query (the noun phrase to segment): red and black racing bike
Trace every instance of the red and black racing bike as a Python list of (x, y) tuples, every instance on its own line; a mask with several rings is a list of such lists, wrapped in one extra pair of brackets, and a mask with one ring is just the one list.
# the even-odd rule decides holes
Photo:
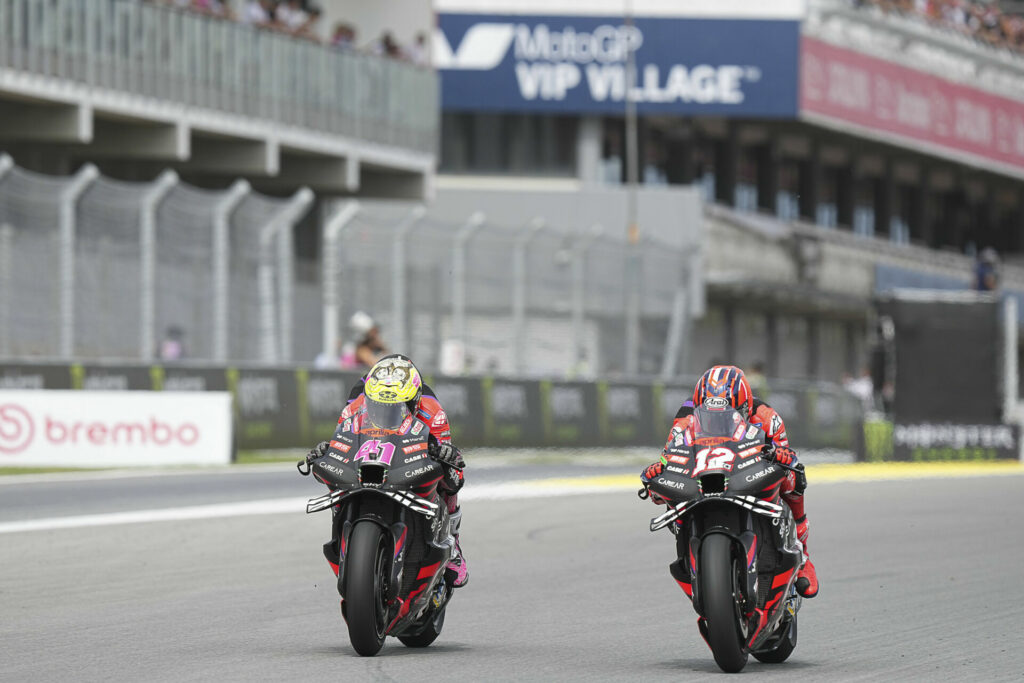
[(674, 432), (664, 455), (664, 471), (639, 491), (640, 497), (666, 503), (668, 511), (650, 521), (651, 532), (668, 527), (676, 537), (678, 559), (670, 564), (670, 573), (689, 597), (698, 616), (698, 627), (721, 669), (728, 672), (742, 671), (750, 654), (763, 663), (783, 663), (791, 654), (797, 643), (797, 613), (802, 603), (794, 585), (803, 556), (791, 511), (780, 498), (780, 489), (788, 468), (761, 457), (766, 435), (746, 421), (733, 409), (716, 410), (701, 406), (695, 408), (692, 431)]
[(333, 509), (333, 540), (324, 547), (325, 555), (337, 572), (342, 614), (346, 621), (351, 644), (358, 654), (369, 657), (379, 652), (387, 635), (395, 636), (408, 647), (427, 647), (441, 632), (455, 576), (446, 576), (446, 566), (453, 553), (454, 545), (447, 508), (439, 497), (438, 485), (443, 475), (442, 466), (428, 458), (429, 426), (411, 416), (397, 431), (364, 428), (359, 415), (340, 424), (328, 450), (320, 457), (298, 463), (299, 473), (312, 475), (331, 490), (326, 495), (308, 501), (307, 513)]

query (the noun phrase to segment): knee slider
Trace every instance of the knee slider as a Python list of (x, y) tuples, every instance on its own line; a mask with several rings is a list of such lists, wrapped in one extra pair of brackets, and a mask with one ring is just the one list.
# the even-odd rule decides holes
[(460, 507), (454, 512), (449, 515), (450, 529), (450, 533), (454, 536), (458, 536), (460, 532), (462, 517), (462, 511)]
[(795, 482), (793, 492), (798, 495), (803, 495), (807, 486), (807, 480), (803, 463), (798, 463), (795, 467)]

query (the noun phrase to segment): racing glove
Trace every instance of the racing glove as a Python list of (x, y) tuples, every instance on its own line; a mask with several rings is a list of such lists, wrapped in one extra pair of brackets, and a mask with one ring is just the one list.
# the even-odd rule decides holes
[(642, 473), (640, 478), (645, 485), (649, 483), (652, 479), (662, 474), (664, 465), (660, 460), (647, 467)]
[(762, 449), (761, 456), (770, 461), (778, 463), (785, 466), (792, 467), (796, 461), (797, 455), (795, 451), (787, 447), (781, 446), (777, 446), (773, 444), (766, 444)]
[(464, 469), (465, 463), (463, 458), (459, 449), (449, 443), (443, 443), (431, 435), (428, 444), (428, 454), (430, 458), (440, 463), (454, 468), (460, 470)]
[(330, 447), (329, 441), (322, 441), (312, 448), (306, 456), (306, 462), (308, 463), (317, 458), (324, 456)]

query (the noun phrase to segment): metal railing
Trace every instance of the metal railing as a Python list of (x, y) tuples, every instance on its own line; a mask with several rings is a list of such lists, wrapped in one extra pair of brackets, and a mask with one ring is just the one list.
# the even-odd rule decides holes
[(159, 356), (158, 340), (173, 330), (190, 360), (281, 362), (291, 360), (293, 280), (291, 230), (311, 206), (312, 193), (304, 187), (289, 199), (261, 196), (241, 180), (224, 192), (203, 191), (180, 182), (175, 172), (166, 171), (152, 183), (127, 183), (104, 178), (89, 164), (70, 177), (44, 176), (15, 167), (8, 156), (0, 154), (0, 358), (31, 358), (151, 360)]
[[(597, 225), (575, 227), (549, 224), (541, 215), (521, 225), (508, 225), (477, 212), (458, 222), (436, 219), (421, 207), (363, 206), (354, 201), (341, 204), (325, 223), (322, 255), (323, 355), (328, 358), (339, 352), (340, 342), (354, 343), (360, 336), (345, 323), (358, 311), (369, 313), (380, 326), (389, 349), (411, 355), (425, 368), (451, 374), (491, 372), (511, 376), (568, 376), (578, 378), (637, 375), (673, 377), (685, 363), (685, 343), (680, 326), (693, 313), (686, 296), (689, 272), (697, 266), (691, 252), (646, 238), (631, 247), (621, 236)], [(627, 293), (633, 287), (639, 288), (640, 348), (630, 350), (626, 342), (631, 313)], [(639, 264), (637, 277), (630, 277), (625, 259), (632, 249)], [(627, 373), (632, 350), (640, 373)]]
[(259, 119), (431, 153), (436, 149), (439, 127), (439, 97), (437, 72), (395, 60), (343, 51), (234, 22), (134, 0), (3, 0), (0, 4), (0, 67), (126, 94)]

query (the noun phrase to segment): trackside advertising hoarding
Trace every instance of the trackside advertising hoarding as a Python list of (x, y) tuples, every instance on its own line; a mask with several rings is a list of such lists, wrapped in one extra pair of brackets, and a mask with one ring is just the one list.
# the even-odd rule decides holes
[[(445, 110), (555, 113), (560, 114), (622, 114), (628, 94), (642, 113), (766, 117), (795, 117), (797, 109), (799, 15), (769, 11), (768, 18), (758, 17), (755, 2), (723, 2), (723, 13), (699, 11), (694, 3), (678, 3), (680, 10), (695, 9), (690, 15), (656, 3), (637, 3), (635, 19), (629, 23), (622, 14), (622, 7), (597, 2), (588, 14), (572, 14), (558, 2), (561, 14), (549, 15), (541, 3), (519, 2), (469, 3), (440, 1), (434, 41), (434, 63), (442, 75), (442, 105)], [(629, 51), (634, 53), (635, 66), (631, 89), (627, 72)], [(460, 11), (473, 7), (487, 7), (488, 12)], [(795, 4), (782, 2), (790, 11)]]
[(231, 458), (232, 438), (231, 395), (225, 392), (141, 392), (64, 390), (26, 391), (0, 391), (0, 466), (134, 467), (194, 464), (205, 465), (228, 464)]
[[(174, 444), (196, 440), (191, 427), (206, 424), (199, 419), (220, 419), (220, 408), (206, 410), (201, 397), (212, 394), (233, 398), (233, 415), (227, 398), (227, 420), (233, 419), (234, 444), (239, 450), (294, 449), (297, 460), (314, 444), (331, 437), (358, 373), (298, 368), (120, 365), (0, 364), (0, 465), (19, 465), (27, 435), (42, 439), (47, 456), (30, 464), (84, 465), (85, 447), (117, 446), (132, 436), (127, 462), (105, 462), (94, 465), (168, 464), (160, 455), (169, 453), (168, 430), (173, 428)], [(692, 394), (693, 377), (678, 386), (651, 382), (603, 382), (477, 377), (434, 376), (425, 378), (448, 413), (455, 442), (462, 447), (569, 447), (648, 446), (655, 453), (664, 443), (675, 412)], [(802, 448), (851, 448), (862, 421), (858, 400), (836, 387), (826, 391), (817, 385), (795, 385), (773, 389), (765, 398), (785, 414), (790, 438)], [(228, 448), (201, 452), (202, 461), (226, 462)], [(175, 396), (172, 403), (151, 411), (152, 396)], [(51, 398), (66, 394), (80, 398), (71, 409)], [(33, 406), (43, 413), (28, 411), (24, 403), (32, 395)], [(86, 385), (105, 388), (103, 392), (85, 389)]]
[(833, 45), (805, 36), (802, 40), (800, 111), (804, 119), (960, 161), (1024, 177), (1024, 102), (994, 95), (976, 88), (951, 82), (930, 74)]

